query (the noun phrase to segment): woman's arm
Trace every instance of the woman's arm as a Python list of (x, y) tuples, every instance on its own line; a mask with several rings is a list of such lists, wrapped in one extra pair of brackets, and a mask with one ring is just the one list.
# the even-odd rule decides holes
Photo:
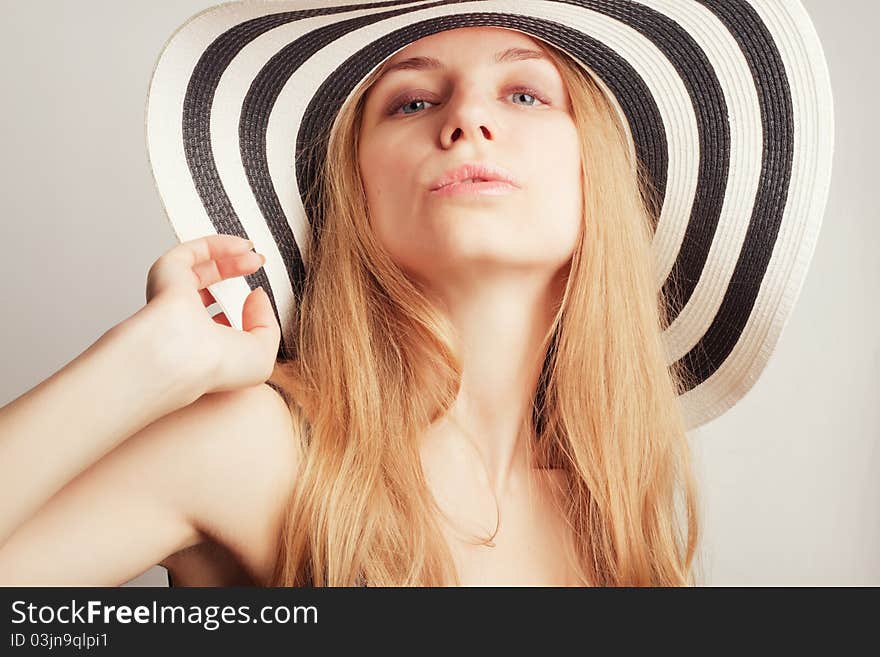
[(281, 335), (268, 295), (259, 288), (247, 295), (242, 308), (242, 332), (222, 324), (205, 313), (205, 306), (214, 300), (207, 287), (222, 280), (255, 271), (266, 259), (250, 250), (253, 244), (237, 236), (220, 234), (182, 242), (159, 257), (148, 271), (145, 307), (108, 331), (86, 351), (42, 383), (0, 409), (0, 498), (5, 502), (0, 514), (0, 546), (27, 519), (66, 483), (127, 438), (160, 417), (189, 404), (207, 392), (228, 391), (263, 383), (271, 375)]
[(200, 396), (198, 400), (148, 425), (71, 481), (0, 546), (0, 585), (61, 586), (115, 586), (125, 583), (172, 554), (209, 538), (233, 549), (255, 580), (264, 583), (272, 571), (287, 500), (298, 468), (298, 452), (290, 410), (280, 396), (266, 384)]
[(0, 546), (29, 517), (68, 482), (127, 438), (155, 420), (191, 402), (198, 395), (189, 376), (179, 368), (167, 363), (150, 338), (152, 328), (147, 317), (139, 313), (110, 329), (85, 351), (50, 377), (0, 409), (0, 499), (4, 500), (0, 514)]
[[(145, 544), (132, 555), (104, 554), (109, 560), (98, 578), (111, 581), (148, 557), (195, 539), (193, 519), (203, 516), (186, 512), (192, 500), (167, 497), (172, 492), (192, 493), (188, 470), (181, 470), (169, 451), (158, 457), (148, 438), (156, 425), (161, 434), (183, 443), (172, 418), (187, 418), (193, 411), (178, 415), (179, 409), (202, 409), (201, 398), (237, 400), (271, 376), (281, 334), (268, 295), (258, 288), (243, 300), (241, 332), (218, 322), (205, 312), (206, 305), (214, 300), (207, 288), (216, 282), (255, 271), (265, 261), (244, 238), (220, 234), (182, 242), (158, 258), (148, 272), (145, 308), (110, 330), (66, 367), (0, 410), (0, 496), (5, 502), (0, 514), (0, 572), (7, 580), (30, 581), (52, 574), (52, 565), (64, 563), (57, 551), (69, 538), (87, 548), (121, 550), (118, 533), (134, 529), (118, 515), (118, 508), (143, 511), (147, 528), (140, 530)], [(159, 462), (184, 479), (167, 482)], [(73, 563), (71, 576), (77, 580), (86, 574)], [(162, 486), (157, 487), (143, 475), (155, 473)], [(141, 470), (141, 461), (154, 463), (154, 470)], [(130, 446), (123, 443), (133, 434), (141, 437)], [(92, 526), (94, 530), (85, 536), (76, 530)], [(130, 473), (141, 483), (128, 486)], [(158, 531), (157, 542), (151, 540), (153, 528)], [(114, 556), (127, 559), (114, 564)]]

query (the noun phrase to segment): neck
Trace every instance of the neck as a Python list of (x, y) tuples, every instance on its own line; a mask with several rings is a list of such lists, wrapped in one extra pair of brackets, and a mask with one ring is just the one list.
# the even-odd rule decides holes
[(450, 411), (431, 429), (445, 437), (453, 434), (473, 445), (484, 464), (493, 490), (500, 495), (513, 473), (529, 471), (525, 441), (532, 437), (529, 431), (532, 403), (545, 356), (544, 341), (552, 323), (564, 284), (564, 276), (536, 279), (532, 271), (529, 276), (471, 280), (465, 284), (443, 288), (443, 302), (459, 336), (463, 369), (461, 389)]

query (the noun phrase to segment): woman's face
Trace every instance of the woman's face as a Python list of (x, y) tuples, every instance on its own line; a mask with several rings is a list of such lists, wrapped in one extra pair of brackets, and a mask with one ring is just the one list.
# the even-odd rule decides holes
[[(412, 65), (385, 73), (370, 90), (364, 108), (358, 154), (374, 235), (400, 268), (430, 283), (471, 281), (476, 276), (512, 271), (552, 275), (571, 258), (582, 220), (581, 160), (577, 133), (569, 108), (570, 100), (561, 76), (550, 59), (518, 58), (514, 49), (497, 64), (495, 58), (511, 48), (542, 51), (539, 42), (517, 31), (478, 27), (443, 31), (414, 42), (390, 58), (383, 69), (414, 57), (438, 59), (439, 68)], [(506, 169), (519, 185), (500, 195), (477, 194), (442, 195), (431, 191), (432, 184), (451, 168), (468, 163), (488, 164)]]

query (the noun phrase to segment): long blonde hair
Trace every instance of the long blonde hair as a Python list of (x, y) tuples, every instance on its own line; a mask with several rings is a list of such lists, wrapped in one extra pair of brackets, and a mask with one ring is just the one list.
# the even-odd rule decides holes
[[(377, 77), (378, 69), (354, 92), (336, 120), (324, 163), (321, 189), (313, 190), (323, 210), (307, 269), (292, 357), (278, 360), (270, 381), (286, 392), (302, 449), (301, 467), (290, 497), (271, 586), (352, 586), (366, 581), (372, 586), (440, 586), (460, 584), (450, 550), (441, 533), (437, 507), (422, 473), (418, 444), (425, 428), (452, 408), (462, 377), (455, 334), (447, 318), (391, 260), (371, 234), (366, 197), (357, 164), (357, 143), (365, 95)], [(569, 548), (581, 585), (692, 585), (691, 570), (698, 542), (696, 490), (678, 397), (685, 373), (667, 364), (661, 331), (667, 326), (666, 305), (655, 284), (651, 249), (652, 227), (658, 212), (655, 194), (633, 153), (627, 132), (608, 96), (585, 68), (551, 45), (542, 43), (566, 83), (581, 144), (585, 217), (558, 309), (546, 342), (543, 370), (533, 400), (529, 454), (535, 468), (561, 468), (566, 483), (563, 512), (573, 539)]]

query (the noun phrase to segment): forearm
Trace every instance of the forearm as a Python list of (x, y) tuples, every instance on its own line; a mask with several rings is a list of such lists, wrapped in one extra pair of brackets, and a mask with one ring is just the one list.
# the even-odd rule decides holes
[(84, 352), (50, 377), (0, 409), (0, 516), (0, 544), (68, 482), (126, 439), (157, 419), (197, 399), (190, 383), (163, 362), (149, 346), (149, 325), (131, 318), (103, 335)]

